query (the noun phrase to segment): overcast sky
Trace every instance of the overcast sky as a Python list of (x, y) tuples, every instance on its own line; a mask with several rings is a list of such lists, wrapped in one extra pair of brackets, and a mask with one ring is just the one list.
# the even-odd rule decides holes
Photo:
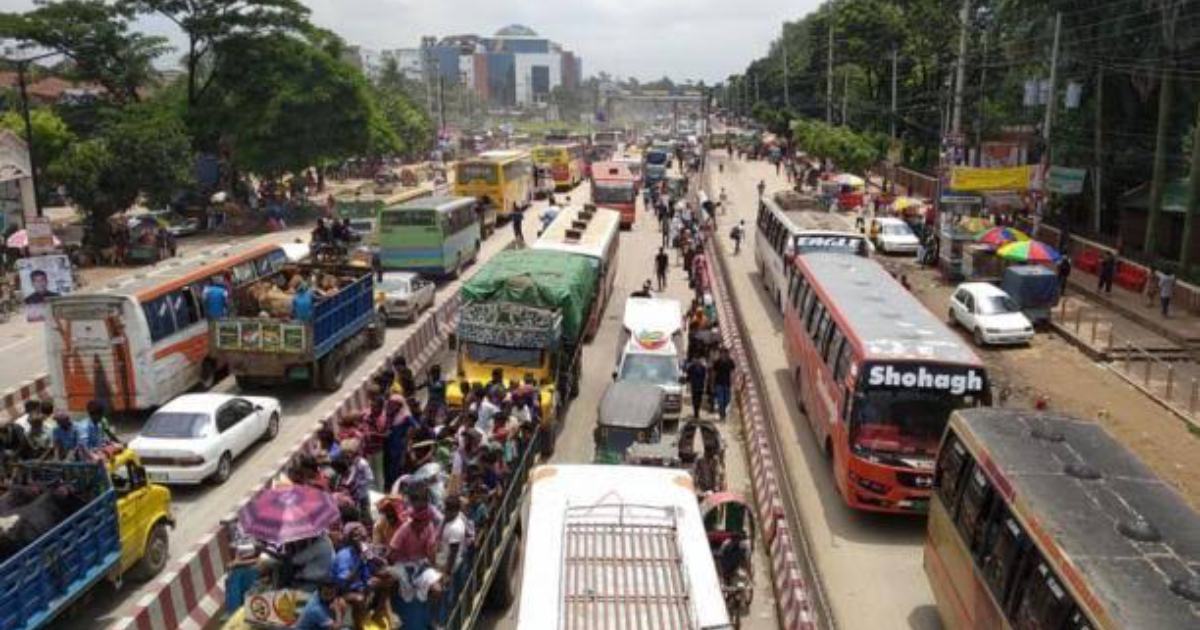
[[(520, 23), (582, 56), (585, 76), (604, 71), (624, 77), (634, 76), (644, 80), (668, 76), (675, 80), (702, 79), (711, 83), (743, 69), (753, 59), (765, 53), (770, 42), (778, 36), (783, 19), (795, 19), (815, 9), (821, 0), (303, 0), (312, 10), (312, 21), (336, 32), (350, 43), (377, 49), (417, 46), (422, 35), (478, 34), (489, 35), (507, 24)], [(179, 41), (170, 24), (151, 19), (143, 25), (146, 30)], [(32, 0), (0, 0), (0, 10), (19, 11), (32, 7)]]

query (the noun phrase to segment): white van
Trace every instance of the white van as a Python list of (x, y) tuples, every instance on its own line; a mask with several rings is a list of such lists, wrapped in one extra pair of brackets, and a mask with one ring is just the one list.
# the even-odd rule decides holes
[(683, 355), (683, 314), (681, 302), (675, 300), (652, 298), (627, 298), (625, 306), (624, 325), (620, 339), (618, 364), (613, 374), (614, 380), (623, 380), (653, 384), (663, 389), (665, 395), (663, 412), (666, 419), (676, 420), (681, 416), (683, 387), (680, 381)]

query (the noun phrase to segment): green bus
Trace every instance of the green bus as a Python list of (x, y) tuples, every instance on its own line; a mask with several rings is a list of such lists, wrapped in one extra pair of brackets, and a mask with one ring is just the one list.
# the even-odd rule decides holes
[(431, 196), (434, 190), (429, 186), (395, 190), (389, 188), (380, 190), (374, 183), (362, 185), (356, 190), (342, 192), (335, 196), (334, 212), (338, 219), (349, 219), (351, 231), (360, 237), (364, 245), (376, 245), (378, 240), (377, 223), (378, 215), (384, 208), (405, 203), (414, 199)]
[(383, 269), (412, 271), (433, 277), (457, 277), (460, 270), (477, 259), (481, 244), (481, 226), (475, 198), (438, 196), (413, 200), (402, 204), (385, 207), (380, 214), (379, 237), (379, 254)]

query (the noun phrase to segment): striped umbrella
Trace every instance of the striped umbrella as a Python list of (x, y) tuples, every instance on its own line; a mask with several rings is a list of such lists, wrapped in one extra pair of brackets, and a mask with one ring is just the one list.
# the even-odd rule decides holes
[(263, 490), (253, 497), (238, 513), (239, 525), (246, 534), (262, 541), (280, 545), (318, 536), (332, 524), (340, 520), (339, 508), (331, 494), (306, 486), (291, 485)]
[(995, 227), (986, 230), (975, 235), (974, 239), (978, 242), (989, 244), (996, 246), (1002, 246), (1010, 243), (1030, 240), (1029, 236), (1023, 232), (1014, 228), (1004, 227)]
[(1038, 241), (1028, 240), (1006, 244), (997, 251), (997, 255), (1007, 260), (1019, 262), (1034, 263), (1055, 263), (1062, 257), (1054, 248)]

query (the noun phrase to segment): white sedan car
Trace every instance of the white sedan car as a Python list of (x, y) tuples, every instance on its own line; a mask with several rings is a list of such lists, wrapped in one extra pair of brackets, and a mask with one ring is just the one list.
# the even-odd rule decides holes
[(231, 476), (232, 461), (258, 441), (274, 439), (279, 432), (281, 413), (280, 403), (276, 398), (205, 393), (184, 395), (176, 398), (153, 413), (138, 436), (128, 446), (138, 454), (152, 481), (170, 484), (198, 484), (210, 479), (219, 485)]
[(897, 218), (884, 217), (873, 219), (875, 224), (872, 228), (873, 237), (879, 250), (885, 254), (899, 253), (908, 254), (916, 253), (919, 245), (919, 240), (907, 223)]
[(1029, 344), (1034, 336), (1033, 326), (1017, 304), (1007, 293), (993, 285), (985, 283), (962, 283), (955, 291), (950, 299), (949, 319), (951, 324), (960, 324), (971, 331), (977, 345), (994, 344)]
[(414, 321), (424, 310), (431, 307), (434, 302), (435, 287), (433, 282), (422, 278), (418, 274), (411, 272), (388, 272), (383, 274), (383, 279), (376, 283), (377, 303), (386, 320)]

